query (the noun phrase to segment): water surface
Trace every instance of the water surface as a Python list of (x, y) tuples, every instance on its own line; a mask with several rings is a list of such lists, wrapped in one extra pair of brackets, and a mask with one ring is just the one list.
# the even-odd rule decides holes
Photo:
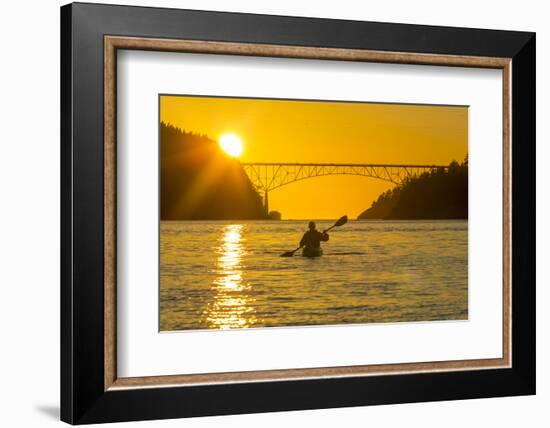
[[(310, 259), (301, 257), (281, 258), (280, 253), (295, 248), (307, 226), (306, 221), (258, 221), (230, 222), (216, 221), (162, 222), (160, 244), (160, 330), (213, 329), (331, 324), (399, 322), (467, 319), (467, 221), (448, 221), (351, 221), (343, 227), (331, 231), (329, 242), (323, 243), (324, 253), (322, 258)], [(332, 226), (333, 221), (317, 222), (319, 230)]]

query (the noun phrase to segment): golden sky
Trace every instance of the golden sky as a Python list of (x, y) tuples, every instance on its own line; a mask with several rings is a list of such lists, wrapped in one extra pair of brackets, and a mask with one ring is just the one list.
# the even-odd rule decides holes
[[(160, 120), (192, 132), (204, 134), (217, 141), (223, 133), (233, 132), (243, 140), (244, 149), (239, 159), (243, 162), (317, 162), (328, 163), (447, 164), (454, 160), (461, 162), (467, 154), (468, 136), (468, 107), (306, 101), (178, 96), (160, 96)], [(328, 176), (313, 178), (289, 184), (269, 193), (269, 209), (281, 211), (284, 219), (333, 219), (345, 214), (355, 219), (380, 194), (394, 185), (381, 180), (356, 176)]]

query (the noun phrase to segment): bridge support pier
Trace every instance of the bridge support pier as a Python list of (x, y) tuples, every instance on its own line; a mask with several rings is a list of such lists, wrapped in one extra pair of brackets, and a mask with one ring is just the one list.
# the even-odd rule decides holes
[(266, 216), (269, 214), (268, 194), (268, 193), (267, 189), (264, 193), (264, 209)]

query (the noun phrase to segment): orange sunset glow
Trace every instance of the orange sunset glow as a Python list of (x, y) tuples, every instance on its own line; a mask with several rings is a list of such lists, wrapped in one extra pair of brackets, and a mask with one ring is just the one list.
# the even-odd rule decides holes
[[(342, 102), (329, 102), (162, 95), (160, 99), (160, 121), (183, 130), (205, 136), (218, 143), (222, 151), (237, 162), (358, 163), (395, 164), (448, 165), (452, 160), (463, 161), (468, 151), (468, 108), (463, 106), (441, 106)], [(269, 209), (280, 211), (285, 219), (335, 219), (345, 213), (354, 218), (368, 207), (382, 193), (396, 185), (385, 181), (357, 176), (339, 176), (333, 175), (308, 179), (283, 186), (269, 193)]]

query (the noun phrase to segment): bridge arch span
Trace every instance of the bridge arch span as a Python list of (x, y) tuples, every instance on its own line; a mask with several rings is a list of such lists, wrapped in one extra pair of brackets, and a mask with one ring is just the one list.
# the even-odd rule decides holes
[(352, 175), (378, 179), (393, 183), (397, 185), (402, 184), (406, 179), (421, 175), (423, 173), (438, 170), (446, 170), (449, 166), (433, 165), (411, 165), (389, 164), (348, 164), (326, 163), (269, 163), (254, 162), (250, 163), (241, 163), (242, 167), (257, 190), (264, 193), (264, 207), (267, 214), (268, 210), (268, 193), (283, 186), (296, 182), (315, 177), (335, 175)]

